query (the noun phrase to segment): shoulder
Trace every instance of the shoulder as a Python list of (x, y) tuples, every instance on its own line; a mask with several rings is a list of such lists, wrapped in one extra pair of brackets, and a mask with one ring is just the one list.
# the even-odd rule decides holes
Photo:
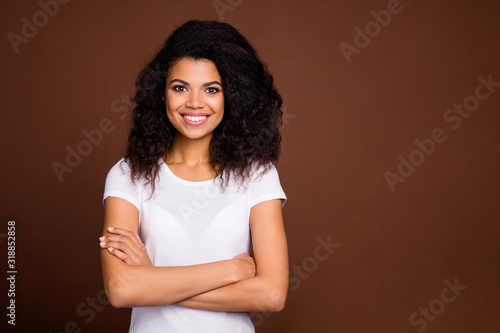
[(121, 158), (119, 161), (114, 164), (108, 172), (107, 178), (108, 177), (119, 177), (128, 176), (128, 178), (130, 178), (131, 170), (130, 164), (128, 162), (125, 158)]
[(132, 178), (132, 168), (129, 161), (128, 162), (126, 158), (122, 158), (112, 166), (107, 175), (106, 179), (106, 183), (119, 183), (123, 185), (129, 185), (134, 187), (138, 184), (144, 184), (144, 177), (136, 177)]
[(273, 163), (270, 162), (266, 164), (253, 167), (253, 172), (251, 176), (252, 182), (250, 189), (250, 205), (251, 207), (263, 201), (274, 199), (282, 199), (282, 207), (286, 201), (286, 196), (281, 185), (277, 169)]
[[(106, 182), (105, 180), (106, 187), (113, 188), (117, 187), (122, 188), (132, 188), (138, 191), (142, 191), (146, 190), (153, 191), (152, 182), (143, 174), (138, 174), (132, 175), (132, 170), (133, 170), (131, 162), (127, 158), (123, 157), (111, 167), (106, 177)], [(157, 185), (160, 179), (159, 174), (158, 176)]]
[(278, 176), (278, 172), (275, 166), (272, 162), (268, 162), (268, 163), (260, 165), (256, 164), (258, 163), (253, 163), (251, 166), (250, 177), (252, 180), (252, 182), (258, 181), (263, 177), (269, 177)]
[(271, 162), (261, 165), (253, 164), (248, 178), (250, 183), (250, 189), (258, 187), (267, 186), (273, 184), (280, 184), (279, 175), (276, 166)]
[[(260, 184), (271, 183), (279, 183), (279, 179), (278, 172), (274, 164), (271, 162), (263, 163), (251, 162), (241, 175), (238, 174), (232, 171), (228, 174), (224, 170), (225, 176), (225, 180), (229, 182), (226, 183), (239, 189), (242, 187), (247, 191), (248, 189), (250, 191)], [(219, 181), (219, 178), (216, 179)]]

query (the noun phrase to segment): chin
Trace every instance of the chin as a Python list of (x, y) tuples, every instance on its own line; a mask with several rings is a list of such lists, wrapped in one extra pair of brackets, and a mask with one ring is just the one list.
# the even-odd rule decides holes
[(179, 135), (180, 135), (188, 139), (195, 140), (203, 139), (204, 138), (208, 136), (212, 137), (213, 132), (207, 133), (196, 133), (185, 131), (177, 131)]

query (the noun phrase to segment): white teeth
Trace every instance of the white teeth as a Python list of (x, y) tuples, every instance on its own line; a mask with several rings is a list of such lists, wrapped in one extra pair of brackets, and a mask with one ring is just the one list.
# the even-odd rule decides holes
[(196, 122), (203, 120), (207, 118), (207, 116), (197, 116), (183, 115), (183, 117), (191, 121)]

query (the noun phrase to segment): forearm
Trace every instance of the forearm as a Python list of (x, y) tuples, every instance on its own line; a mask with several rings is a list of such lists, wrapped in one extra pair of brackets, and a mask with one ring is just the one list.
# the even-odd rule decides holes
[[(236, 266), (233, 260), (225, 260), (206, 264), (188, 266), (168, 267), (142, 266), (132, 266), (121, 262), (115, 263), (113, 271), (105, 271), (104, 277), (106, 289), (112, 305), (116, 307), (128, 307), (159, 306), (174, 303), (189, 297), (234, 283), (241, 279)], [(110, 260), (118, 260), (115, 258), (106, 258)]]
[(241, 311), (248, 312), (257, 311), (274, 312), (281, 311), (285, 305), (289, 280), (288, 255), (286, 239), (281, 212), (281, 200), (271, 200), (257, 204), (251, 209), (250, 222), (252, 237), (252, 241), (256, 265), (256, 276), (179, 301), (176, 305), (193, 308), (216, 311)]
[(255, 277), (244, 280), (185, 299), (175, 304), (180, 306), (205, 310), (222, 311), (241, 311), (250, 312), (254, 311), (277, 312), (284, 309), (288, 287), (288, 277), (278, 280), (262, 276), (255, 276)]

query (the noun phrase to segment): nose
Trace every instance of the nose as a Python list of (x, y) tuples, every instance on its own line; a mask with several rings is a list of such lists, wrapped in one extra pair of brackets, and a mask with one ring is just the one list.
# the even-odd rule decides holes
[(200, 92), (202, 91), (194, 90), (189, 94), (189, 96), (186, 102), (186, 106), (188, 107), (197, 109), (198, 108), (202, 108), (204, 107), (204, 103), (203, 94)]

